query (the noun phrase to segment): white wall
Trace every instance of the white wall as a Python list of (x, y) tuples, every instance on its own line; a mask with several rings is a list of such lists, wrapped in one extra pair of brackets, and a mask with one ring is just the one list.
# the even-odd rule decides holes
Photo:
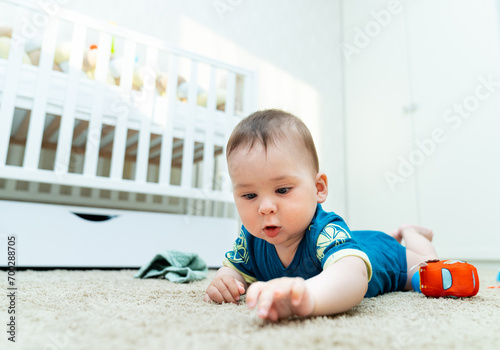
[(341, 214), (345, 211), (342, 104), (341, 89), (340, 38), (339, 1), (323, 0), (310, 1), (304, 0), (231, 0), (192, 0), (188, 1), (168, 0), (89, 0), (83, 1), (69, 0), (65, 8), (89, 15), (101, 20), (114, 21), (118, 25), (157, 37), (182, 48), (232, 64), (258, 71), (258, 108), (280, 108), (290, 111), (303, 119), (312, 131), (317, 146), (322, 170), (326, 171), (330, 181), (330, 195), (325, 207)]
[(369, 228), (387, 231), (403, 223), (414, 222), (433, 228), (436, 233), (434, 243), (441, 257), (465, 259), (500, 259), (500, 231), (497, 225), (500, 169), (500, 118), (500, 42), (498, 1), (439, 0), (400, 1), (374, 0), (350, 0), (343, 2), (344, 17), (343, 42), (350, 44), (345, 67), (346, 87), (345, 92), (347, 129), (348, 215), (351, 228)]

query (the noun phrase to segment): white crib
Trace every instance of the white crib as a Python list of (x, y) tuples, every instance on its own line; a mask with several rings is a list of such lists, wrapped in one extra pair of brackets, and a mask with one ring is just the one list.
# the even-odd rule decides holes
[[(255, 73), (172, 47), (160, 40), (60, 8), (48, 12), (37, 3), (13, 0), (0, 0), (0, 10), (12, 13), (12, 30), (2, 41), (10, 45), (8, 56), (0, 59), (0, 236), (15, 234), (19, 237), (19, 266), (72, 266), (133, 267), (141, 265), (161, 250), (174, 249), (198, 252), (210, 266), (219, 266), (224, 252), (231, 244), (236, 232), (237, 221), (224, 159), (225, 145), (233, 126), (255, 107)], [(31, 51), (35, 37), (41, 37), (39, 51)], [(87, 66), (91, 56), (95, 64), (90, 71)], [(2, 259), (0, 266), (5, 266), (7, 259)], [(68, 61), (60, 61), (65, 53)]]

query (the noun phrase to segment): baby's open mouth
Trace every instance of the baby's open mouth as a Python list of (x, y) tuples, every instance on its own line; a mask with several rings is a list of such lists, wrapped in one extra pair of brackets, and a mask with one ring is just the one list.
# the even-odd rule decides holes
[(266, 226), (263, 231), (265, 235), (271, 238), (273, 238), (277, 236), (281, 230), (281, 227), (277, 226)]

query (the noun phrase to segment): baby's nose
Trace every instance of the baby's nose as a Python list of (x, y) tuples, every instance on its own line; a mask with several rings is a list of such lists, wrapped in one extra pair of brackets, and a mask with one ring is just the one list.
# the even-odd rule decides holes
[(262, 215), (267, 215), (272, 213), (276, 213), (277, 208), (275, 202), (273, 201), (269, 198), (263, 198), (261, 201), (259, 208), (259, 213)]

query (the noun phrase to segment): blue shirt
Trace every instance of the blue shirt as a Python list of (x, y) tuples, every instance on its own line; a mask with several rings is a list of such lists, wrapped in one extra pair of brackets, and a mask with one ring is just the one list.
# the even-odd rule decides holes
[[(243, 225), (233, 246), (233, 250), (227, 252), (223, 264), (238, 271), (249, 284), (256, 281), (268, 281), (272, 279), (283, 277), (300, 277), (307, 279), (318, 275), (321, 271), (342, 258), (348, 256), (357, 256), (365, 262), (368, 271), (369, 285), (368, 291), (365, 296), (373, 296), (402, 288), (406, 282), (406, 264), (405, 249), (395, 239), (384, 233), (376, 231), (355, 231), (351, 232), (343, 219), (333, 212), (325, 212), (318, 203), (316, 212), (310, 225), (306, 230), (291, 263), (285, 268), (279, 258), (274, 246), (262, 239), (252, 236)], [(404, 257), (404, 266), (400, 259)]]

